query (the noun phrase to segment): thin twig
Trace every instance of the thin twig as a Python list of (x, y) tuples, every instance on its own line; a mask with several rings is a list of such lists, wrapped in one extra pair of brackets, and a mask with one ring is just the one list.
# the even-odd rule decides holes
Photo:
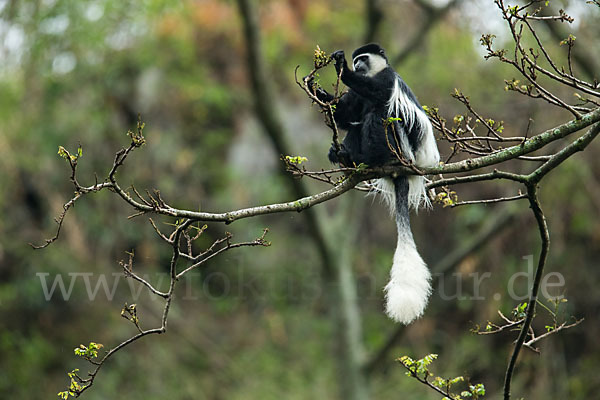
[(451, 208), (467, 205), (482, 204), (493, 204), (503, 202), (508, 202), (523, 199), (528, 197), (524, 194), (508, 197), (503, 197), (491, 199), (476, 200), (466, 201), (457, 202), (450, 205)]

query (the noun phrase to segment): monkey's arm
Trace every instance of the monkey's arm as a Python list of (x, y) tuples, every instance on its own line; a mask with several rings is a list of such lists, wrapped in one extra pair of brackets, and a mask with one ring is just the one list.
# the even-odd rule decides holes
[(335, 61), (335, 68), (339, 75), (341, 70), (341, 74), (342, 82), (362, 96), (370, 100), (375, 103), (380, 103), (385, 102), (389, 99), (390, 89), (393, 84), (393, 78), (387, 69), (381, 72), (374, 77), (370, 77), (359, 74), (349, 69), (345, 58), (345, 54), (343, 50), (339, 50), (330, 55)]
[(362, 104), (356, 93), (348, 92), (343, 94), (335, 106), (334, 116), (337, 126), (344, 130), (349, 130), (353, 124), (354, 125), (360, 122), (356, 117), (362, 114)]
[[(334, 105), (334, 115), (335, 121), (339, 128), (346, 130), (350, 129), (350, 124), (353, 122), (356, 115), (360, 115), (361, 108), (360, 101), (359, 102), (355, 93), (344, 93)], [(308, 85), (319, 100), (325, 102), (329, 102), (334, 101), (335, 97), (322, 88), (315, 85), (312, 79), (308, 81)]]

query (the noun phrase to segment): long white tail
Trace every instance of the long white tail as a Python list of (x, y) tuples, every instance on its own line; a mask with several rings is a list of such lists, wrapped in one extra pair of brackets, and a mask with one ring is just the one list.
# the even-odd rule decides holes
[[(408, 324), (422, 315), (426, 307), (431, 291), (430, 281), (431, 277), (429, 270), (418, 252), (410, 229), (409, 210), (409, 180), (405, 177), (400, 177), (393, 180), (393, 190), (387, 192), (385, 196), (395, 215), (398, 234), (397, 244), (390, 274), (390, 282), (385, 286), (386, 302), (386, 314), (395, 321)], [(390, 187), (389, 182), (386, 186)]]
[[(407, 324), (423, 314), (431, 292), (431, 274), (417, 250), (411, 231), (409, 209), (417, 211), (421, 207), (430, 205), (426, 192), (424, 176), (416, 176), (400, 177), (393, 180), (388, 178), (380, 179), (375, 183), (376, 190), (381, 192), (392, 213), (395, 217), (398, 231), (398, 239), (390, 275), (390, 280), (384, 289), (386, 294), (386, 314), (395, 321)], [(409, 89), (397, 74), (388, 103), (387, 117), (401, 117), (403, 123), (398, 132), (400, 136), (400, 149), (404, 157), (419, 167), (428, 167), (437, 165), (440, 158), (433, 132), (433, 128), (425, 112)], [(418, 131), (418, 136), (412, 140), (417, 142), (414, 152), (409, 141), (409, 133)]]

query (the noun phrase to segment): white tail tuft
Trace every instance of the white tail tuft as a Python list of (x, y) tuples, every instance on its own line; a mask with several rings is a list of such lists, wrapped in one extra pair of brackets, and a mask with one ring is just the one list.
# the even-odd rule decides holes
[(425, 263), (418, 252), (410, 228), (409, 209), (406, 202), (410, 201), (410, 191), (413, 184), (410, 179), (393, 181), (387, 177), (376, 181), (373, 185), (375, 191), (383, 194), (383, 199), (388, 205), (396, 220), (397, 230), (397, 242), (390, 274), (390, 280), (384, 289), (386, 297), (386, 314), (393, 320), (404, 324), (408, 324), (422, 315), (426, 307), (431, 291), (430, 281), (431, 275)]
[(426, 265), (420, 256), (413, 241), (399, 232), (398, 241), (390, 274), (390, 282), (385, 286), (386, 300), (386, 313), (391, 319), (404, 324), (408, 324), (414, 320), (422, 316), (427, 304), (431, 291), (430, 281), (431, 275)]

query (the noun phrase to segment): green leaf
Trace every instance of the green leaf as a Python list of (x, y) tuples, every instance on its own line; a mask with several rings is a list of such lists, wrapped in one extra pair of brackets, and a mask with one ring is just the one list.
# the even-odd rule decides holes
[(304, 162), (308, 161), (307, 157), (301, 156), (285, 156), (286, 161), (291, 164), (299, 165), (303, 163)]
[(485, 394), (485, 388), (483, 384), (480, 383), (475, 385), (470, 385), (470, 391), (474, 394), (480, 396), (486, 395)]
[(454, 378), (449, 381), (449, 385), (451, 385), (451, 386), (459, 382), (463, 382), (464, 381), (464, 377), (463, 376), (459, 376)]
[(62, 146), (59, 146), (58, 149), (58, 155), (66, 160), (68, 159), (69, 155), (68, 151)]

